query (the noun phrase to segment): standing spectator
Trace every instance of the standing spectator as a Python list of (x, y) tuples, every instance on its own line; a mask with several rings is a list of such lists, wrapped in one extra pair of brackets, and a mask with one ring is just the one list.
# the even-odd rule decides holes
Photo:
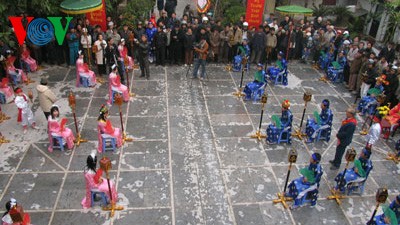
[(100, 79), (102, 75), (106, 74), (106, 70), (105, 53), (105, 49), (107, 46), (107, 44), (105, 40), (103, 40), (103, 35), (101, 34), (98, 35), (98, 40), (94, 43), (96, 62), (98, 69), (98, 73), (100, 77)]
[(76, 60), (78, 55), (79, 47), (79, 36), (76, 32), (75, 28), (72, 27), (70, 30), (70, 33), (67, 34), (67, 38), (69, 50), (69, 56), (70, 62), (69, 64), (70, 66), (75, 65)]
[(242, 35), (242, 40), (241, 40), (243, 43), (243, 40), (247, 40), (249, 43), (252, 39), (253, 35), (252, 30), (251, 32), (248, 28), (248, 22), (244, 22), (243, 24)]
[[(166, 27), (168, 24), (168, 20), (169, 20), (167, 16), (167, 12), (166, 11), (162, 11), (162, 14), (161, 12), (160, 17), (157, 21), (157, 26), (161, 26), (161, 28), (164, 24)], [(162, 24), (162, 25), (160, 25), (160, 21)]]
[(333, 41), (335, 36), (335, 34), (333, 30), (335, 28), (332, 26), (327, 26), (327, 33), (326, 31), (323, 35), (323, 47), (325, 52), (329, 52), (328, 51), (330, 47), (331, 41)]
[(94, 42), (98, 40), (99, 35), (101, 34), (104, 39), (105, 37), (104, 33), (101, 29), (101, 26), (100, 25), (96, 25), (95, 29), (93, 33), (93, 40)]
[(276, 45), (277, 45), (277, 38), (275, 34), (275, 28), (271, 27), (273, 28), (270, 28), (270, 32), (266, 35), (266, 59), (267, 65), (271, 60), (271, 55), (274, 53)]
[(195, 61), (193, 72), (193, 78), (195, 79), (197, 78), (197, 74), (200, 66), (201, 64), (202, 70), (202, 71), (200, 79), (201, 80), (205, 78), (206, 68), (206, 62), (209, 45), (208, 44), (205, 36), (201, 36), (200, 41), (198, 46), (193, 48), (198, 56), (196, 60)]
[[(117, 60), (121, 57), (118, 49), (118, 46), (114, 44), (114, 42), (112, 38), (108, 38), (107, 41), (107, 45), (105, 49), (105, 56), (108, 68), (109, 73), (111, 73), (113, 64), (118, 65), (118, 73), (123, 75), (124, 71), (123, 72), (121, 63), (124, 63), (119, 60)], [(123, 76), (121, 76), (121, 83), (123, 80)]]
[(190, 28), (188, 28), (184, 38), (184, 42), (185, 58), (185, 66), (194, 64), (193, 63), (193, 46), (195, 39), (194, 34), (193, 36), (192, 29)]
[[(83, 28), (82, 31), (83, 31), (83, 35), (81, 37), (80, 42), (82, 46), (83, 49), (84, 61), (89, 64), (89, 57), (91, 59), (92, 49), (91, 50), (92, 42), (92, 38), (90, 34), (88, 34), (88, 30), (87, 28)], [(90, 59), (90, 61), (91, 63), (92, 61)]]
[(368, 65), (366, 71), (365, 70), (362, 74), (362, 81), (360, 94), (361, 98), (367, 95), (369, 89), (374, 86), (376, 77), (377, 77), (374, 60), (370, 59), (368, 61)]
[(242, 31), (239, 26), (241, 26), (241, 24), (238, 24), (238, 23), (234, 25), (233, 32), (233, 39), (231, 39), (230, 44), (232, 46), (229, 58), (230, 61), (233, 61), (233, 57), (237, 54), (237, 49), (240, 45), (242, 42), (242, 35), (243, 35)]
[(107, 39), (111, 37), (112, 37), (114, 28), (114, 24), (111, 20), (109, 23), (108, 21), (108, 29), (106, 31), (106, 37), (102, 37), (106, 39)]
[(183, 40), (183, 34), (178, 23), (176, 24), (175, 24), (173, 29), (171, 32), (170, 54), (171, 64), (177, 64), (178, 66), (180, 65), (180, 61), (182, 58)]
[(228, 63), (228, 56), (231, 46), (229, 40), (233, 37), (233, 33), (231, 30), (229, 25), (227, 24), (222, 32), (220, 32), (220, 40), (221, 42), (220, 47), (219, 62), (226, 63)]
[(303, 40), (303, 46), (302, 61), (303, 63), (307, 63), (309, 57), (314, 46), (313, 38), (311, 37), (311, 33), (309, 32), (307, 32)]
[(350, 70), (349, 85), (348, 84), (349, 91), (355, 92), (358, 91), (357, 85), (359, 72), (361, 68), (363, 58), (362, 55), (362, 51), (358, 50), (359, 51), (355, 54), (350, 66)]
[(136, 43), (138, 47), (140, 69), (141, 69), (141, 73), (140, 77), (146, 77), (147, 81), (150, 77), (149, 70), (149, 62), (148, 60), (149, 56), (149, 52), (148, 47), (149, 49), (147, 37), (145, 34), (142, 34), (140, 41), (136, 40), (135, 44)]
[(348, 108), (346, 111), (346, 119), (342, 121), (342, 124), (336, 136), (338, 140), (338, 144), (336, 149), (335, 156), (334, 160), (329, 161), (332, 165), (330, 169), (335, 170), (339, 169), (343, 155), (345, 152), (346, 148), (352, 141), (353, 135), (356, 128), (357, 122), (355, 118), (355, 110), (352, 108)]
[(113, 33), (108, 37), (111, 37), (113, 40), (113, 44), (118, 45), (120, 43), (121, 39), (121, 37), (118, 33), (117, 29), (113, 29)]
[(393, 63), (393, 62), (395, 58), (395, 53), (394, 44), (393, 42), (389, 42), (387, 46), (383, 48), (379, 54), (379, 57), (383, 57), (383, 56), (388, 60), (386, 61), (390, 64)]
[(264, 52), (266, 40), (266, 35), (263, 30), (263, 26), (261, 25), (260, 25), (258, 30), (254, 35), (253, 39), (251, 43), (251, 49), (252, 49), (251, 53), (250, 62), (255, 64), (260, 63), (261, 57), (263, 52)]
[(57, 100), (56, 96), (55, 95), (47, 86), (48, 82), (46, 78), (41, 78), (40, 83), (36, 88), (38, 92), (39, 103), (41, 108), (43, 111), (47, 122), (49, 115), (50, 117), (50, 111), (51, 107)]
[(212, 54), (214, 56), (213, 61), (216, 62), (217, 62), (218, 58), (218, 54), (220, 45), (220, 35), (217, 29), (214, 28), (212, 31), (210, 38), (210, 42)]
[(397, 105), (398, 101), (396, 97), (395, 93), (399, 86), (398, 72), (398, 67), (394, 65), (390, 68), (390, 70), (387, 76), (387, 80), (389, 83), (389, 84), (384, 86), (385, 94), (387, 95), (386, 102), (391, 104), (393, 106)]
[(173, 27), (177, 25), (179, 25), (180, 21), (176, 18), (176, 13), (172, 13), (171, 17), (169, 18), (167, 23), (166, 26)]
[(190, 22), (191, 24), (193, 17), (194, 19), (194, 12), (191, 8), (191, 5), (189, 4), (187, 4), (184, 9), (183, 14), (183, 15), (187, 15), (188, 17), (188, 22), (187, 20), (188, 24)]
[(155, 34), (154, 39), (154, 45), (156, 53), (156, 66), (158, 65), (165, 66), (165, 57), (167, 42), (167, 36), (165, 32), (162, 27), (158, 27), (158, 32)]

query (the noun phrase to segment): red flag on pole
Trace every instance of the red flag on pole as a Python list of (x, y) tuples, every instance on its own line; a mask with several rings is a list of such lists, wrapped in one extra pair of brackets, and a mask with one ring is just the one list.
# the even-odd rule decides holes
[(262, 24), (263, 13), (264, 11), (264, 6), (265, 0), (248, 0), (247, 3), (246, 18), (246, 22), (248, 22), (249, 26), (249, 28), (254, 27), (258, 28), (259, 25)]
[(100, 25), (102, 30), (105, 31), (107, 30), (106, 19), (106, 9), (105, 0), (102, 0), (102, 8), (99, 10), (87, 13), (86, 12), (86, 17), (90, 22), (91, 25)]

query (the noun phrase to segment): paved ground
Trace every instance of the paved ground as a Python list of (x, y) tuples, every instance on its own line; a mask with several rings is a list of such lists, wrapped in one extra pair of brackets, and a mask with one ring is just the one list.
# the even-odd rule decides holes
[[(385, 155), (394, 145), (397, 136), (387, 141), (379, 141), (372, 156), (374, 168), (369, 177), (364, 195), (347, 198), (340, 207), (333, 201), (326, 200), (337, 171), (329, 171), (328, 160), (333, 158), (336, 142), (335, 137), (328, 143), (305, 144), (295, 138), (292, 145), (268, 145), (264, 140), (260, 142), (249, 138), (259, 124), (260, 104), (239, 100), (230, 94), (238, 89), (241, 74), (224, 71), (223, 65), (210, 65), (208, 69), (209, 82), (194, 81), (192, 86), (185, 76), (186, 67), (151, 67), (151, 77), (149, 81), (137, 78), (137, 70), (133, 82), (132, 89), (138, 96), (123, 106), (124, 120), (128, 135), (134, 138), (134, 142), (126, 144), (115, 153), (105, 153), (113, 162), (112, 178), (116, 183), (121, 203), (127, 208), (112, 218), (98, 207), (88, 210), (82, 210), (80, 203), (84, 195), (85, 182), (83, 172), (87, 155), (97, 146), (96, 121), (99, 108), (108, 98), (107, 85), (100, 85), (95, 88), (75, 88), (75, 70), (61, 67), (46, 68), (31, 75), (37, 82), (23, 87), (25, 91), (36, 86), (40, 77), (48, 77), (51, 87), (60, 99), (57, 103), (61, 106), (61, 114), (69, 119), (69, 127), (74, 131), (72, 115), (66, 99), (67, 93), (72, 89), (77, 96), (79, 128), (83, 137), (90, 140), (73, 150), (70, 155), (56, 150), (52, 153), (48, 152), (44, 117), (39, 107), (36, 92), (33, 108), (36, 112), (35, 117), (41, 127), (40, 132), (32, 131), (23, 136), (15, 118), (17, 110), (14, 104), (2, 105), (3, 111), (14, 118), (0, 124), (2, 132), (12, 143), (0, 145), (0, 203), (1, 207), (11, 197), (15, 197), (31, 215), (33, 223), (37, 225), (98, 224), (290, 224), (364, 224), (372, 213), (375, 203), (374, 196), (378, 187), (388, 187), (391, 201), (399, 192), (400, 182), (400, 166), (384, 159)], [(310, 90), (314, 96), (307, 110), (307, 115), (318, 109), (322, 99), (329, 98), (334, 115), (334, 137), (347, 107), (355, 100), (341, 84), (328, 84), (318, 81), (319, 72), (303, 64), (289, 63), (290, 83), (287, 87), (269, 85), (268, 90), (269, 97), (263, 124), (263, 131), (270, 122), (271, 115), (280, 113), (280, 102), (286, 98), (291, 100), (295, 126), (299, 125), (303, 108), (302, 96), (305, 90)], [(299, 151), (298, 162), (292, 172), (290, 180), (298, 176), (298, 169), (307, 164), (311, 153), (318, 152), (323, 155), (322, 163), (325, 171), (320, 188), (320, 198), (316, 207), (307, 206), (291, 211), (272, 203), (276, 193), (282, 189), (287, 169), (287, 154), (292, 147)], [(358, 118), (360, 122), (352, 144), (359, 153), (365, 140), (359, 134), (362, 119)], [(119, 128), (118, 108), (113, 106), (110, 110), (113, 124)], [(245, 83), (252, 79), (253, 71), (245, 77)]]

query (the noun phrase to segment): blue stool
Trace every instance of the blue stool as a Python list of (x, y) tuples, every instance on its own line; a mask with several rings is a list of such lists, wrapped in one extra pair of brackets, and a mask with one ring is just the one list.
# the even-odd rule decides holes
[[(102, 151), (103, 153), (107, 151), (108, 150), (112, 150), (114, 153), (116, 149), (116, 138), (111, 136), (107, 134), (101, 134), (102, 142)], [(109, 144), (108, 148), (107, 145), (107, 144)]]
[(6, 104), (6, 99), (5, 95), (1, 92), (0, 93), (0, 104)]
[(21, 75), (17, 73), (11, 73), (10, 75), (14, 86), (17, 86), (20, 82), (21, 84)]
[(288, 85), (287, 74), (287, 68), (285, 68), (285, 69), (277, 74), (274, 81), (274, 85), (280, 84), (286, 86)]
[(84, 87), (89, 87), (89, 77), (84, 76), (80, 75), (80, 84)]
[(101, 200), (100, 205), (104, 207), (108, 205), (108, 202), (106, 194), (103, 192), (98, 191), (100, 190), (92, 189), (91, 192), (91, 207), (93, 207), (95, 202), (96, 195), (100, 195), (101, 196)]
[(291, 127), (285, 127), (287, 128), (283, 128), (280, 133), (278, 139), (277, 143), (279, 144), (283, 142), (284, 143), (292, 144), (291, 143)]
[(114, 102), (115, 96), (118, 92), (121, 96), (122, 94), (123, 93), (116, 90), (112, 90), (111, 102), (113, 105)]
[(331, 131), (331, 124), (330, 126), (324, 129), (320, 129), (317, 136), (316, 141), (325, 140), (328, 142), (330, 141)]
[(349, 182), (346, 188), (347, 194), (348, 195), (350, 195), (354, 193), (355, 192), (359, 194), (361, 196), (363, 193), (365, 188), (365, 184), (368, 178), (370, 172), (373, 168), (373, 166), (369, 167), (368, 167), (366, 172), (366, 176), (364, 180), (359, 182)]
[(61, 149), (59, 150), (64, 151), (64, 145), (63, 141), (64, 142), (62, 137), (61, 136), (57, 136), (52, 134), (51, 137), (52, 135), (52, 146), (53, 150), (55, 148)]

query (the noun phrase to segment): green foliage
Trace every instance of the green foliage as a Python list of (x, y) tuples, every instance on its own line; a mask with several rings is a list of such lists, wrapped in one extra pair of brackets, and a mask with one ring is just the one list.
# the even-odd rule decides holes
[(319, 7), (317, 7), (314, 3), (312, 7), (313, 11), (313, 16), (317, 17), (322, 16), (330, 15), (331, 11), (329, 7), (323, 5), (319, 5)]
[(11, 35), (15, 35), (10, 31), (12, 30), (8, 30), (4, 32), (1, 32), (0, 35), (0, 40), (1, 40), (5, 43), (12, 49), (14, 49), (15, 48), (17, 43), (11, 38), (13, 36)]
[(122, 0), (105, 0), (106, 6), (106, 12), (107, 16), (110, 16), (115, 19), (116, 18), (120, 15), (117, 14), (119, 13), (118, 9), (118, 5), (122, 3), (124, 1)]
[(56, 16), (60, 15), (60, 12), (59, 7), (61, 3), (64, 0), (28, 0), (27, 3), (27, 12), (31, 15), (37, 16), (39, 17), (44, 16), (42, 17), (51, 16)]
[(147, 19), (148, 16), (147, 16), (150, 10), (153, 6), (153, 2), (152, 1), (132, 0), (130, 1), (129, 1), (126, 7), (122, 13), (123, 17), (123, 19), (122, 23), (124, 23), (131, 27), (135, 26), (137, 21), (139, 20), (143, 21), (143, 20)]
[(226, 23), (235, 23), (239, 21), (240, 17), (240, 16), (244, 15), (246, 10), (245, 7), (241, 6), (242, 5), (239, 5), (230, 7), (229, 8), (225, 10), (223, 22)]
[(339, 25), (343, 25), (348, 19), (352, 17), (352, 12), (350, 12), (348, 8), (345, 6), (335, 6), (330, 9), (330, 14), (336, 16), (336, 24)]

